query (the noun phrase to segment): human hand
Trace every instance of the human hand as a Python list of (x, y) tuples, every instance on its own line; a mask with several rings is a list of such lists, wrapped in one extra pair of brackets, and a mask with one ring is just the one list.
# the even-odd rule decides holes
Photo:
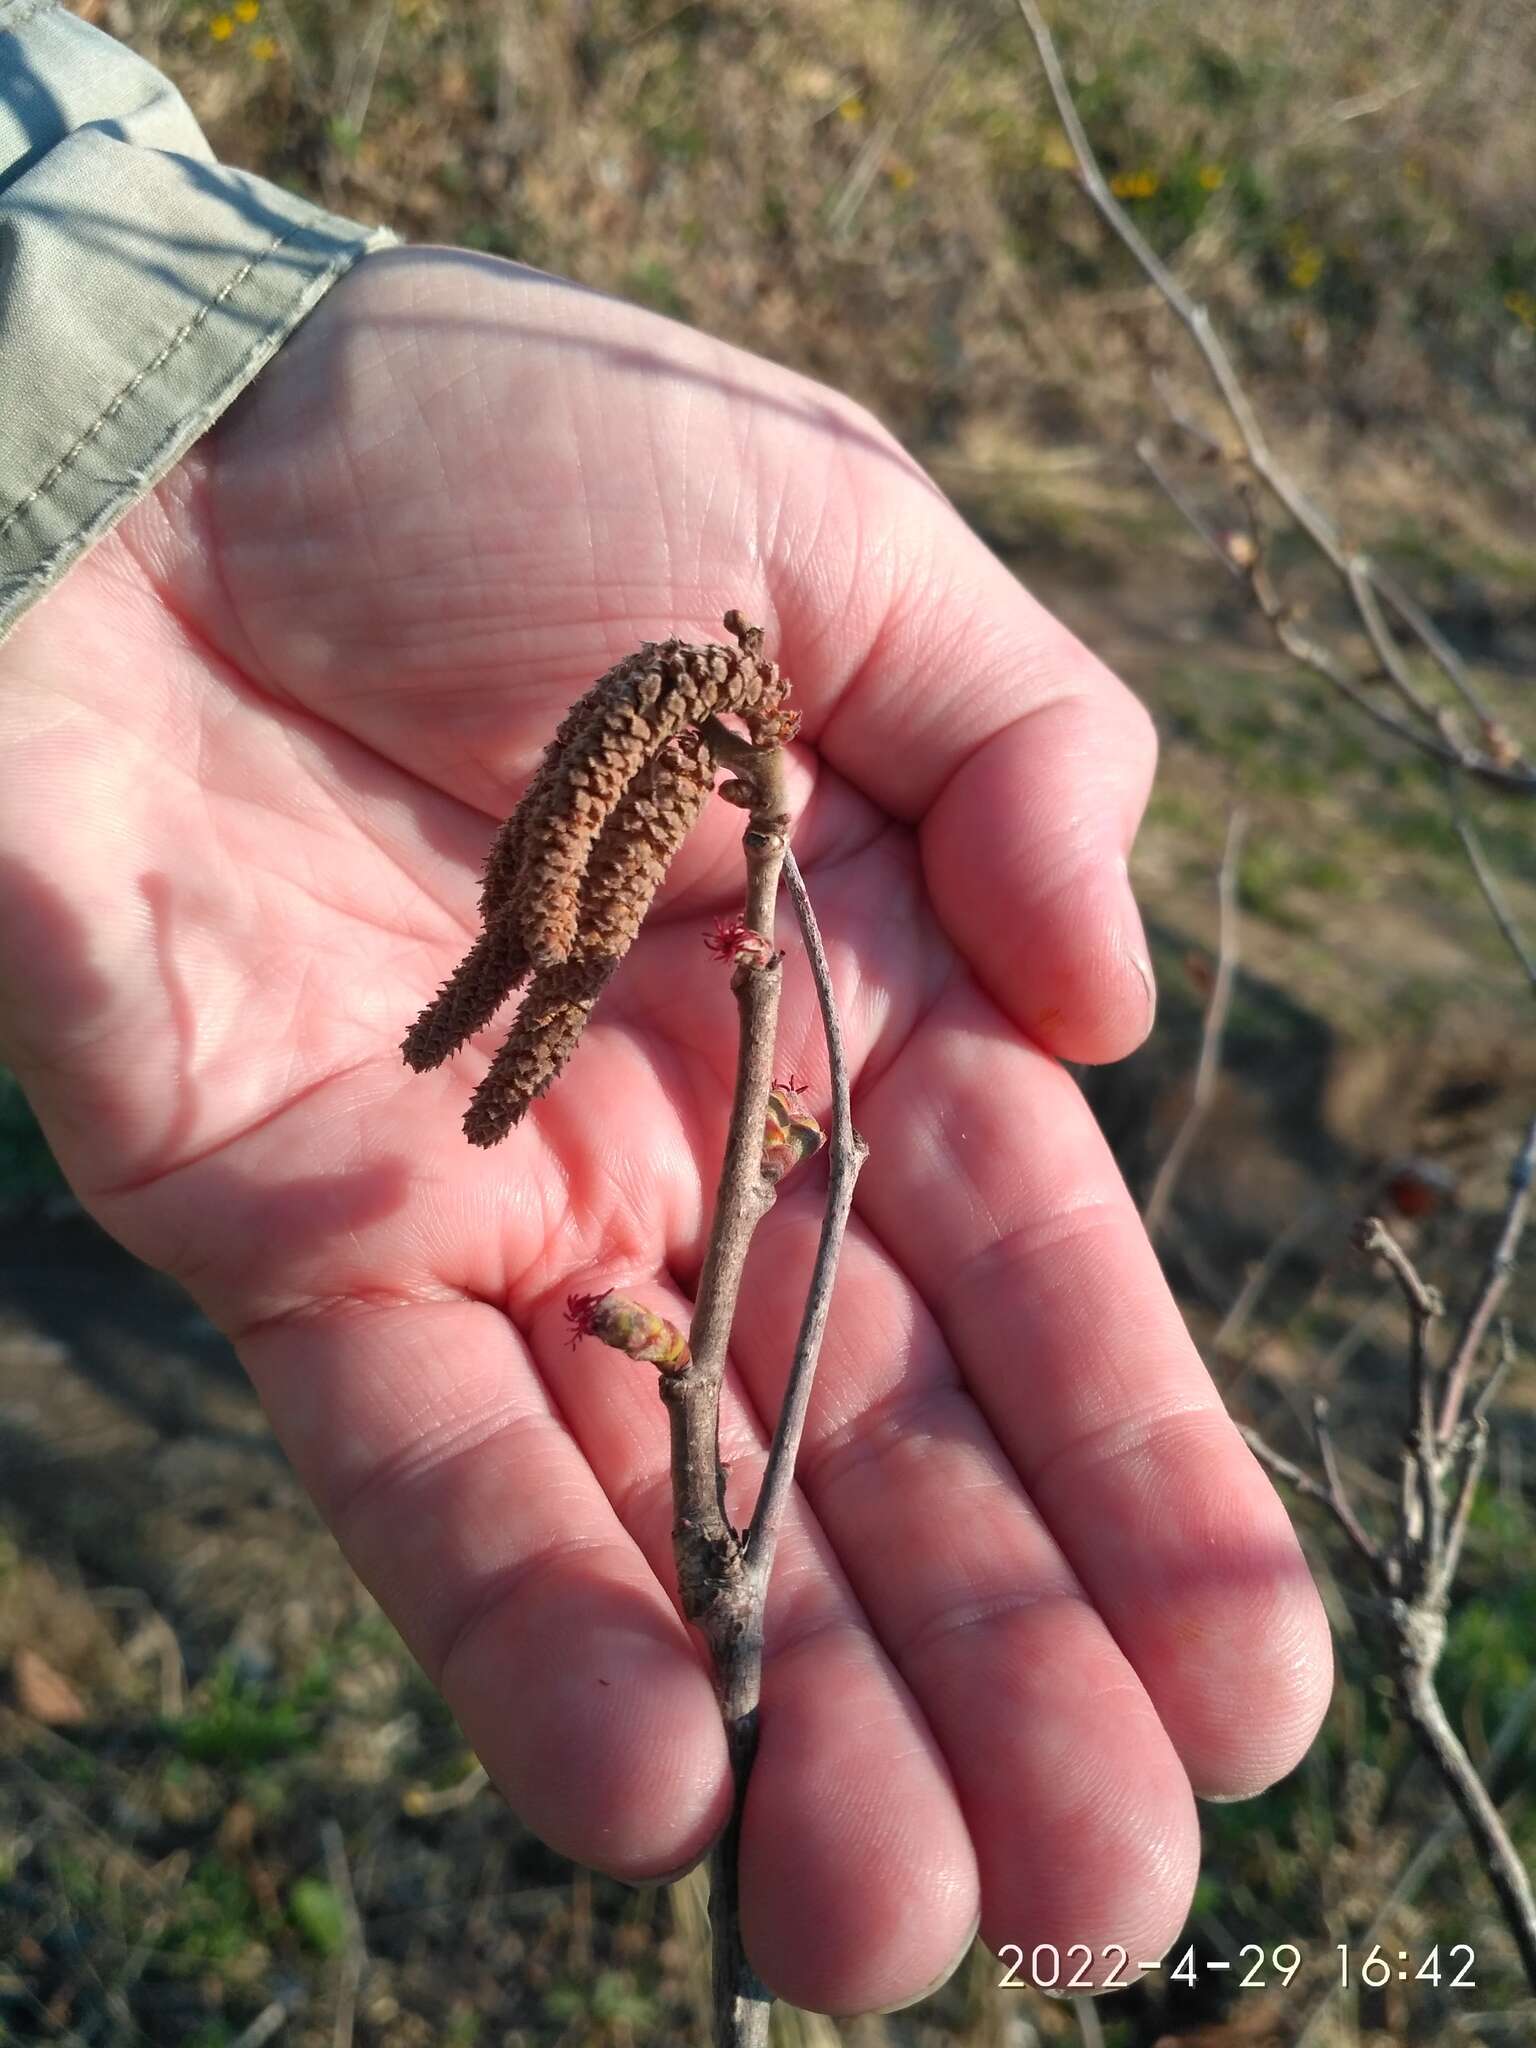
[[(795, 846), (827, 935), (870, 1157), (859, 1191), (770, 1608), (762, 1735), (743, 1834), (743, 1921), (749, 1953), (772, 1988), (808, 2008), (861, 2010), (914, 1997), (956, 1961), (979, 1914), (987, 1940), (1160, 1955), (1185, 1917), (1199, 1846), (1193, 1796), (1253, 1793), (1302, 1755), (1329, 1691), (1328, 1633), (1286, 1518), (1201, 1369), (1096, 1125), (1057, 1058), (1113, 1059), (1147, 1030), (1151, 983), (1124, 865), (1154, 761), (1145, 714), (980, 546), (914, 464), (859, 410), (803, 380), (631, 308), (486, 258), (404, 250), (370, 257), (334, 290), (215, 432), (24, 621), (0, 653), (0, 1034), (75, 1188), (112, 1233), (184, 1282), (234, 1339), (297, 1471), (521, 1816), (570, 1857), (639, 1880), (697, 1858), (729, 1811), (724, 1742), (705, 1664), (673, 1610), (666, 1419), (650, 1371), (568, 1338), (565, 1296), (621, 1285), (684, 1322), (707, 1227), (735, 1057), (733, 1002), (700, 931), (741, 902), (740, 813), (709, 806), (563, 1081), (495, 1151), (466, 1146), (459, 1117), (497, 1032), (428, 1078), (405, 1071), (398, 1040), (466, 943), (483, 852), (569, 702), (643, 638), (716, 636), (728, 605), (762, 623), (806, 717), (794, 752)], [(722, 1438), (742, 1522), (789, 1355), (821, 1204), (792, 1180), (758, 1233), (738, 1316)], [(789, 948), (779, 1063), (826, 1106), (811, 988)]]

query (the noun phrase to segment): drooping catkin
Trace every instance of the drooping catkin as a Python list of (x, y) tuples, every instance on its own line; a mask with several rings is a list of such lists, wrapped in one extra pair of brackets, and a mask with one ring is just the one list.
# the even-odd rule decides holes
[(401, 1046), (407, 1064), (419, 1073), (439, 1066), (487, 1024), (527, 975), (529, 965), (525, 948), (510, 919), (503, 915), (481, 932), (462, 961), (414, 1023)]
[(599, 995), (619, 963), (613, 956), (566, 962), (537, 971), (523, 998), (511, 1030), (473, 1094), (464, 1118), (464, 1132), (470, 1143), (484, 1148), (498, 1142), (523, 1117), (531, 1103), (551, 1086), (572, 1055)]
[(530, 971), (534, 972), (510, 1034), (477, 1089), (465, 1118), (466, 1135), (478, 1146), (498, 1142), (552, 1083), (573, 1053), (593, 1006), (635, 936), (673, 857), (706, 802), (713, 784), (714, 762), (697, 729), (715, 712), (739, 715), (753, 745), (770, 746), (789, 736), (796, 720), (782, 707), (790, 685), (763, 653), (763, 634), (732, 611), (724, 620), (739, 646), (650, 643), (603, 675), (564, 717), (519, 805), (497, 834), (485, 864), (481, 893), (482, 935), (406, 1036), (405, 1057), (418, 1071), (439, 1064), (483, 1026)]
[(708, 750), (700, 743), (685, 753), (676, 741), (642, 767), (612, 813), (594, 845), (582, 889), (578, 950), (621, 956), (632, 943), (673, 858), (703, 809), (711, 788), (713, 768)]
[(720, 711), (740, 714), (752, 739), (765, 738), (789, 688), (775, 665), (761, 655), (761, 634), (731, 613), (726, 622), (743, 639), (740, 647), (696, 646), (674, 640), (646, 646), (608, 672), (587, 695), (588, 714), (567, 745), (538, 817), (530, 820), (529, 853), (517, 901), (518, 922), (532, 961), (541, 966), (570, 956), (579, 923), (582, 883), (592, 848), (609, 814), (641, 766), (672, 738)]
[(465, 1119), (466, 1136), (481, 1147), (497, 1142), (553, 1084), (573, 1054), (598, 998), (634, 939), (669, 864), (708, 798), (712, 771), (707, 750), (698, 747), (685, 753), (671, 748), (643, 766), (599, 834), (584, 882), (577, 945), (570, 960), (538, 971), (524, 999), (507, 1042), (475, 1092)]
[(517, 806), (499, 829), (484, 863), (480, 904), (482, 918), (488, 922), (496, 911), (510, 908), (520, 878), (530, 822), (543, 809), (559, 769), (562, 753), (584, 720), (585, 697), (568, 711), (546, 749)]

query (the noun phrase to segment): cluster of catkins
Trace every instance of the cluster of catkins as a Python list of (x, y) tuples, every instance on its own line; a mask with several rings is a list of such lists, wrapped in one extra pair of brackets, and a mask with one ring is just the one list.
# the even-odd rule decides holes
[(754, 746), (776, 745), (792, 731), (794, 718), (782, 708), (790, 686), (762, 651), (763, 634), (732, 610), (723, 621), (738, 647), (669, 641), (646, 645), (603, 675), (564, 718), (521, 802), (497, 835), (486, 864), (480, 904), (483, 932), (405, 1037), (406, 1063), (420, 1073), (438, 1066), (478, 1032), (526, 979), (528, 984), (509, 1035), (475, 1091), (463, 1122), (470, 1143), (486, 1147), (503, 1138), (563, 1070), (603, 989), (635, 937), (669, 864), (711, 793), (716, 768), (699, 729), (715, 713), (737, 714)]

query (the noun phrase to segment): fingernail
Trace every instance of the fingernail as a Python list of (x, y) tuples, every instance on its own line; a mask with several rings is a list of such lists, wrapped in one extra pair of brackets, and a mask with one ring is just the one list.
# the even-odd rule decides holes
[(1136, 972), (1142, 984), (1146, 1005), (1144, 1030), (1149, 1033), (1155, 1020), (1157, 1001), (1155, 979), (1147, 949), (1145, 934), (1140, 912), (1130, 880), (1128, 864), (1122, 856), (1119, 862), (1125, 901), (1125, 911), (1120, 927), (1120, 944), (1125, 957)]
[(646, 1890), (678, 1883), (705, 1864), (710, 1853), (712, 1843), (692, 1859), (672, 1870), (643, 1878), (617, 1878), (618, 1882), (633, 1890)]
[(947, 1966), (919, 1991), (904, 1999), (888, 2006), (872, 2009), (875, 2016), (889, 2015), (909, 2008), (936, 1993), (954, 1974), (969, 1954), (979, 1928), (979, 1915), (973, 1920), (963, 1943)]
[(1157, 1004), (1156, 986), (1150, 962), (1140, 952), (1128, 948), (1128, 956), (1142, 982), (1146, 999), (1146, 1019), (1145, 1028), (1149, 1033), (1155, 1021)]

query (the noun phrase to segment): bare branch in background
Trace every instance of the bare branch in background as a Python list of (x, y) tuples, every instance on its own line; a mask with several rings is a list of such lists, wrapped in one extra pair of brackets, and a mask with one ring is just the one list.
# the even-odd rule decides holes
[[(1413, 1852), (1388, 1894), (1356, 1941), (1357, 1950), (1370, 1952), (1401, 1907), (1410, 1905), (1463, 1831), (1459, 1814), (1447, 1817)], [(1518, 1694), (1491, 1741), (1479, 1775), (1488, 1787), (1519, 1746), (1536, 1706), (1536, 1679), (1531, 1680)], [(1313, 2048), (1322, 2025), (1338, 1994), (1338, 1985), (1333, 1982), (1317, 2001), (1296, 2035), (1295, 2048)]]
[(1190, 1106), (1157, 1173), (1144, 1212), (1145, 1228), (1154, 1244), (1159, 1237), (1186, 1158), (1208, 1114), (1218, 1078), (1224, 1034), (1237, 973), (1240, 936), (1237, 878), (1247, 816), (1240, 806), (1231, 812), (1218, 880), (1219, 927), (1217, 968), (1205, 1014)]
[(1246, 1427), (1244, 1438), (1268, 1468), (1302, 1495), (1325, 1505), (1366, 1565), (1378, 1599), (1378, 1625), (1391, 1646), (1397, 1694), (1418, 1742), (1452, 1795), (1492, 1884), (1532, 1987), (1536, 1990), (1536, 1895), (1501, 1817), (1447, 1716), (1434, 1684), (1445, 1641), (1448, 1607), (1469, 1517), (1486, 1458), (1488, 1408), (1509, 1364), (1508, 1343), (1465, 1419), (1460, 1410), (1468, 1376), (1515, 1259), (1528, 1212), (1536, 1133), (1534, 1118), (1516, 1157), (1504, 1217), (1452, 1355), (1439, 1429), (1434, 1425), (1432, 1334), (1444, 1311), (1438, 1292), (1424, 1282), (1410, 1257), (1376, 1217), (1365, 1219), (1356, 1237), (1362, 1251), (1385, 1261), (1402, 1295), (1410, 1319), (1409, 1414), (1399, 1458), (1399, 1504), (1395, 1526), (1384, 1544), (1366, 1535), (1345, 1494), (1322, 1402), (1315, 1404), (1316, 1440), (1325, 1479), (1320, 1481)]
[(1379, 1548), (1359, 1522), (1348, 1496), (1338, 1462), (1328, 1417), (1328, 1403), (1322, 1395), (1316, 1395), (1313, 1401), (1313, 1420), (1314, 1438), (1326, 1481), (1328, 1500), (1343, 1529), (1364, 1557), (1373, 1563), (1379, 1559)]
[(1484, 1271), (1483, 1278), (1458, 1337), (1448, 1372), (1439, 1428), (1441, 1441), (1450, 1441), (1457, 1428), (1466, 1387), (1491, 1321), (1508, 1286), (1529, 1212), (1533, 1174), (1536, 1170), (1536, 1117), (1532, 1118), (1511, 1169), (1508, 1199), (1499, 1234)]
[[(1202, 428), (1193, 429), (1208, 452), (1215, 446), (1230, 469), (1260, 481), (1333, 570), (1377, 656), (1379, 677), (1359, 673), (1329, 648), (1301, 631), (1277, 591), (1261, 589), (1250, 567), (1250, 584), (1265, 616), (1286, 651), (1332, 683), (1350, 702), (1395, 736), (1445, 765), (1507, 792), (1536, 796), (1536, 771), (1470, 685), (1464, 665), (1420, 609), (1365, 556), (1347, 546), (1328, 515), (1311, 500), (1275, 454), (1208, 309), (1193, 299), (1144, 237), (1111, 191), (1081, 121), (1049, 28), (1035, 0), (1015, 0), (1036, 48), (1048, 87), (1090, 201), (1192, 338), (1236, 431), (1238, 447), (1226, 449)], [(1463, 739), (1449, 707), (1432, 705), (1418, 688), (1382, 616), (1379, 601), (1383, 599), (1478, 722), (1480, 746)], [(1397, 718), (1372, 701), (1369, 686), (1373, 680), (1388, 680), (1409, 708), (1412, 718)], [(1188, 431), (1192, 423), (1180, 411), (1176, 422)], [(1175, 499), (1188, 518), (1188, 503)], [(1202, 522), (1195, 529), (1210, 538)]]
[(337, 96), (342, 106), (342, 117), (353, 135), (359, 138), (364, 130), (381, 59), (391, 28), (394, 11), (394, 0), (376, 0), (371, 15), (355, 49), (351, 53), (345, 90), (338, 89)]
[[(1164, 464), (1150, 437), (1142, 436), (1135, 451), (1154, 480), (1231, 577), (1244, 584), (1282, 650), (1301, 665), (1322, 677), (1373, 724), (1441, 765), (1505, 787), (1524, 788), (1523, 783), (1510, 784), (1501, 768), (1496, 775), (1462, 749), (1447, 721), (1449, 714), (1430, 707), (1399, 662), (1394, 682), (1423, 723), (1415, 725), (1376, 701), (1370, 690), (1371, 678), (1356, 672), (1342, 655), (1302, 628), (1273, 580), (1261, 531), (1240, 481), (1234, 486), (1250, 512), (1247, 532), (1227, 537), (1218, 533)], [(1346, 579), (1352, 591), (1368, 589), (1357, 557)]]
[[(1212, 1357), (1230, 1356), (1276, 1275), (1303, 1242), (1337, 1212), (1338, 1203), (1332, 1198), (1315, 1202), (1291, 1219), (1273, 1240), (1247, 1277), (1228, 1309), (1211, 1342)], [(1224, 1389), (1230, 1397), (1231, 1385)]]
[(1521, 933), (1484, 852), (1481, 841), (1469, 819), (1459, 814), (1454, 822), (1469, 863), (1486, 902), (1505, 940), (1535, 993), (1536, 991), (1536, 959)]
[(275, 2000), (270, 2002), (242, 2032), (231, 2041), (230, 2048), (264, 2048), (285, 2026), (290, 2016), (289, 2008), (281, 2002)]

